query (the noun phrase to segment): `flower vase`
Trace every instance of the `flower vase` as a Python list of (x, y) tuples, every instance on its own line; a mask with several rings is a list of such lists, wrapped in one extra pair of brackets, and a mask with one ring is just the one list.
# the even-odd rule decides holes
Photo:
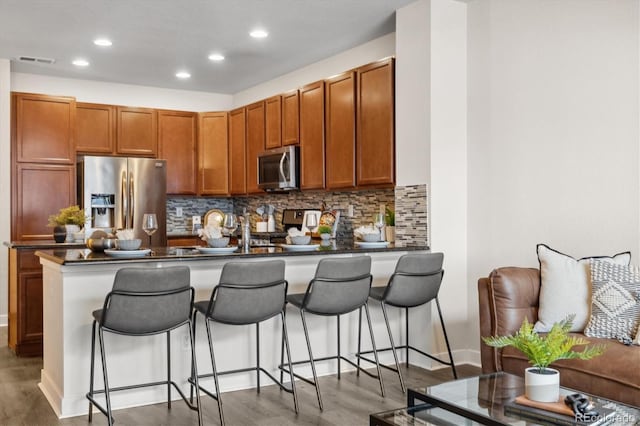
[(64, 243), (67, 236), (67, 232), (64, 226), (55, 226), (53, 230), (53, 234), (54, 240), (57, 243)]
[(65, 225), (66, 233), (66, 237), (65, 242), (74, 242), (74, 234), (79, 232), (80, 230), (80, 226), (73, 224), (67, 224)]

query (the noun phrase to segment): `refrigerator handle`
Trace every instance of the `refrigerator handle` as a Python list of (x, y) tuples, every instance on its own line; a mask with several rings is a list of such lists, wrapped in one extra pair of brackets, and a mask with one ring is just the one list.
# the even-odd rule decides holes
[(135, 214), (134, 209), (134, 180), (133, 173), (129, 171), (129, 206), (130, 220), (130, 224), (129, 229), (134, 229), (135, 228), (134, 223)]
[(126, 173), (122, 173), (121, 178), (121, 198), (120, 207), (121, 207), (120, 216), (121, 218), (120, 229), (127, 228), (128, 216), (127, 211), (128, 213), (128, 194), (126, 181), (127, 177), (126, 178)]

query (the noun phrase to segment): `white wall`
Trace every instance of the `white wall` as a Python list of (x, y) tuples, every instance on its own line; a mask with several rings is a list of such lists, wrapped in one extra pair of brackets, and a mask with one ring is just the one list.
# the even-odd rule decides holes
[(11, 81), (10, 68), (10, 61), (6, 59), (0, 59), (0, 205), (5, 207), (0, 209), (0, 326), (7, 325), (7, 321), (8, 303), (7, 299), (8, 289), (8, 248), (1, 244), (3, 241), (10, 241), (10, 207), (11, 203), (10, 192), (10, 163), (10, 85)]
[[(467, 282), (467, 68), (467, 46), (466, 3), (449, 0), (431, 0), (430, 26), (431, 30), (430, 115), (430, 156), (429, 213), (430, 245), (432, 250), (445, 253), (445, 274), (439, 297), (451, 345), (458, 350), (458, 361), (479, 363), (479, 355), (463, 351), (469, 348), (468, 340), (470, 324), (476, 324), (468, 315), (466, 303), (459, 303), (468, 299)], [(436, 352), (447, 352), (439, 329), (439, 320), (434, 308), (432, 323), (433, 335), (438, 337)]]
[(361, 45), (279, 77), (234, 94), (233, 99), (234, 108), (242, 106), (281, 93), (298, 88), (304, 85), (318, 81), (354, 68), (386, 57), (393, 56), (395, 52), (395, 34), (391, 33)]
[(589, 0), (520, 0), (516, 1), (480, 0), (468, 4), (469, 34), (469, 167), (468, 172), (469, 208), (469, 310), (477, 309), (476, 280), (498, 266), (537, 266), (535, 245), (542, 242), (575, 257), (631, 250), (636, 263), (640, 254), (639, 209), (639, 45), (638, 2), (634, 0), (603, 1)]
[(63, 78), (32, 74), (12, 73), (11, 90), (19, 92), (41, 93), (50, 95), (73, 96), (79, 102), (85, 102), (165, 109), (193, 111), (197, 112), (212, 111), (225, 111), (231, 109), (232, 95), (169, 89), (85, 80)]

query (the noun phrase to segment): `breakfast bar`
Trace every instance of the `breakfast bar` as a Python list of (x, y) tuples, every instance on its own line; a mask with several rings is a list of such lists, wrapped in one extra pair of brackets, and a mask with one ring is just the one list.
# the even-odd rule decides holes
[[(350, 244), (333, 244), (310, 251), (288, 251), (281, 246), (256, 247), (246, 251), (218, 254), (204, 254), (196, 248), (154, 247), (152, 253), (143, 257), (112, 257), (83, 248), (46, 249), (37, 251), (43, 270), (43, 321), (44, 333), (43, 366), (39, 386), (58, 416), (62, 418), (86, 414), (88, 405), (85, 397), (89, 384), (92, 311), (102, 308), (105, 297), (112, 287), (116, 271), (125, 267), (148, 267), (159, 268), (182, 265), (190, 267), (191, 283), (196, 292), (196, 300), (208, 300), (214, 287), (218, 283), (223, 265), (231, 261), (259, 262), (271, 258), (283, 259), (286, 265), (285, 276), (289, 284), (288, 293), (303, 293), (314, 274), (319, 260), (327, 256), (351, 257), (368, 254), (372, 259), (373, 286), (385, 286), (399, 257), (409, 252), (428, 252), (427, 246), (393, 247), (366, 249)], [(165, 338), (161, 335), (136, 338), (135, 344), (130, 338), (106, 334), (105, 339), (108, 355), (109, 370), (111, 387), (156, 380), (165, 374), (166, 362)], [(220, 369), (236, 369), (251, 365), (255, 356), (255, 329), (216, 325), (213, 332), (221, 349), (217, 351), (216, 361)], [(171, 354), (173, 377), (188, 393), (187, 378), (191, 372), (187, 329), (183, 327), (171, 333)], [(317, 356), (336, 354), (335, 318), (310, 317), (308, 323), (311, 339), (319, 349)], [(275, 370), (280, 358), (280, 320), (274, 319), (261, 326), (261, 356), (265, 367)], [(112, 395), (114, 409), (155, 403), (166, 400), (166, 388), (158, 387), (133, 390)], [(308, 357), (300, 318), (293, 310), (287, 318), (293, 361), (302, 360)], [(343, 332), (341, 346), (344, 355), (353, 358), (356, 351), (358, 315), (351, 314), (342, 319)], [(247, 373), (221, 378), (221, 391), (237, 390), (256, 386), (254, 374)], [(380, 345), (389, 345), (382, 314), (377, 304), (371, 304), (372, 318), (376, 342)], [(207, 373), (208, 351), (204, 327), (199, 327), (195, 340), (201, 375)], [(411, 312), (411, 322), (429, 324), (430, 310), (426, 307)], [(400, 335), (404, 319), (398, 311), (390, 311), (390, 321), (393, 332)], [(419, 347), (427, 344), (423, 335), (426, 327), (412, 327), (411, 340)], [(318, 374), (331, 374), (335, 372), (335, 363), (318, 363)], [(304, 367), (297, 367), (295, 372), (309, 378), (311, 371)], [(381, 354), (381, 363), (392, 363), (391, 353)], [(363, 351), (371, 347), (366, 332), (363, 336)], [(96, 376), (101, 377), (99, 362), (96, 366)], [(212, 386), (211, 382), (202, 379), (203, 386)]]

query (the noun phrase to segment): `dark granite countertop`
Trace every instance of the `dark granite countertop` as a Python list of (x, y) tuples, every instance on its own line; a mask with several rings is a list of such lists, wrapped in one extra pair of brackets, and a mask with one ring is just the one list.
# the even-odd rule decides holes
[(289, 250), (281, 245), (257, 247), (252, 247), (248, 253), (239, 249), (232, 253), (210, 254), (200, 252), (197, 248), (187, 247), (166, 247), (154, 248), (151, 254), (140, 257), (113, 257), (104, 253), (95, 253), (86, 248), (74, 248), (57, 245), (53, 248), (49, 247), (43, 247), (35, 253), (40, 257), (63, 265), (74, 265), (110, 263), (145, 262), (192, 260), (233, 259), (248, 257), (299, 256), (338, 254), (387, 252), (398, 251), (418, 251), (429, 250), (428, 246), (419, 246), (397, 247), (391, 244), (387, 247), (375, 248), (361, 248), (350, 242), (344, 243), (331, 242), (329, 246), (322, 246), (310, 251)]

